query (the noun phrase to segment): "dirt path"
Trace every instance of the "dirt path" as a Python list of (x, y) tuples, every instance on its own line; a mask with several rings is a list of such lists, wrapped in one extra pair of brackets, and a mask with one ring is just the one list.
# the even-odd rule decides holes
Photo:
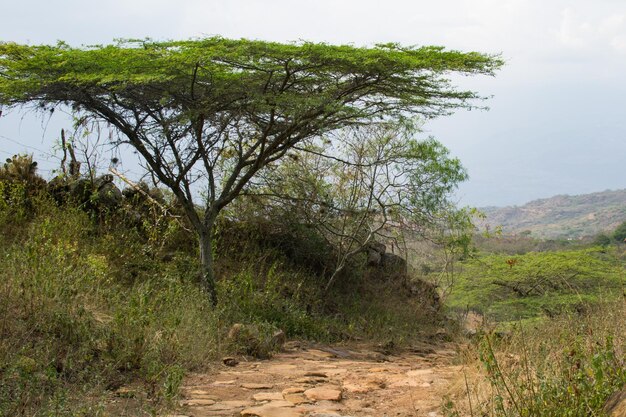
[(302, 346), (291, 342), (283, 352), (266, 361), (241, 362), (233, 367), (224, 366), (213, 373), (193, 375), (187, 380), (184, 388), (183, 415), (196, 417), (213, 416), (304, 417), (359, 416), (383, 417), (400, 416), (422, 416), (431, 417), (442, 416), (439, 412), (442, 397), (461, 368), (452, 364), (456, 352), (444, 347), (435, 349), (425, 346), (393, 355), (386, 355), (359, 347), (341, 348)]

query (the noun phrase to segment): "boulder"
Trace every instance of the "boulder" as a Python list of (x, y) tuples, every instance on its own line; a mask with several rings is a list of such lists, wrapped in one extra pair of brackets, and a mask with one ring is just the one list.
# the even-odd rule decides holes
[(97, 205), (99, 209), (112, 210), (118, 207), (122, 200), (122, 194), (118, 187), (111, 182), (107, 182), (102, 184), (98, 187), (96, 192), (97, 200)]
[(269, 358), (273, 352), (281, 350), (286, 340), (286, 334), (281, 330), (277, 330), (271, 333), (265, 331), (261, 331), (258, 326), (236, 323), (230, 328), (227, 338), (233, 350), (241, 354), (248, 355), (258, 358), (263, 359)]
[(368, 250), (367, 255), (367, 265), (371, 267), (376, 267), (380, 266), (381, 260), (382, 258), (380, 253), (374, 250)]

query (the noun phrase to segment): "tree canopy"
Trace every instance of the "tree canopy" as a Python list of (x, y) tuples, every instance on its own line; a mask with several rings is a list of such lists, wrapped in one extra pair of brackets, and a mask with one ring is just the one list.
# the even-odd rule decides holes
[[(140, 154), (156, 177), (174, 192), (198, 234), (209, 290), (213, 288), (211, 244), (214, 222), (220, 211), (241, 193), (260, 170), (279, 159), (301, 141), (344, 127), (415, 116), (428, 118), (447, 114), (454, 109), (474, 106), (480, 95), (471, 91), (457, 90), (446, 77), (451, 73), (492, 75), (504, 62), (497, 56), (472, 52), (448, 51), (441, 47), (405, 47), (394, 43), (368, 47), (340, 46), (307, 42), (287, 44), (213, 37), (204, 39), (180, 41), (123, 40), (111, 45), (72, 47), (66, 44), (30, 46), (7, 42), (0, 44), (0, 106), (11, 108), (31, 104), (47, 109), (66, 106), (97, 123), (105, 123), (118, 133), (115, 143), (128, 143)], [(200, 180), (205, 191), (202, 215), (196, 210), (194, 184)]]

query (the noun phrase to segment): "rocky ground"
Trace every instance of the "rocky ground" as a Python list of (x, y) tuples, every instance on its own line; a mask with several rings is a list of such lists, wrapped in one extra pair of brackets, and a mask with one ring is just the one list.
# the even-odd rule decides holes
[(449, 346), (435, 348), (425, 345), (401, 352), (390, 352), (383, 349), (374, 350), (361, 347), (337, 348), (318, 346), (306, 346), (290, 341), (282, 353), (275, 355), (271, 360), (259, 361), (247, 361), (235, 357), (213, 373), (192, 375), (185, 383), (180, 415), (197, 417), (216, 416), (301, 417), (360, 416), (382, 417), (401, 416), (419, 416), (434, 417), (439, 416), (442, 399), (454, 379), (462, 370), (460, 366), (453, 365), (456, 354)]

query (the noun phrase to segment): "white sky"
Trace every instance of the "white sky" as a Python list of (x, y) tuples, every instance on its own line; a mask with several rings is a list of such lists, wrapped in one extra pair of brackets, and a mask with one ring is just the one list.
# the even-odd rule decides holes
[[(409, 45), (442, 45), (449, 48), (502, 54), (508, 64), (493, 78), (459, 78), (458, 83), (462, 89), (475, 89), (485, 95), (492, 95), (489, 112), (463, 112), (428, 123), (424, 129), (451, 149), (470, 171), (470, 181), (459, 190), (460, 203), (480, 206), (489, 205), (521, 204), (531, 199), (564, 193), (575, 194), (626, 187), (626, 103), (626, 0), (406, 0), (319, 0), (315, 1), (253, 0), (215, 1), (185, 0), (67, 1), (5, 0), (0, 8), (0, 40), (36, 44), (63, 40), (75, 45), (111, 42), (115, 38), (137, 38), (174, 39), (216, 35), (282, 41), (305, 40), (362, 45), (391, 41)], [(0, 156), (32, 150), (40, 161), (46, 156), (26, 145), (49, 152), (63, 122), (54, 119), (46, 129), (40, 119), (15, 113), (0, 118)], [(56, 166), (53, 160), (40, 163), (45, 170)]]

